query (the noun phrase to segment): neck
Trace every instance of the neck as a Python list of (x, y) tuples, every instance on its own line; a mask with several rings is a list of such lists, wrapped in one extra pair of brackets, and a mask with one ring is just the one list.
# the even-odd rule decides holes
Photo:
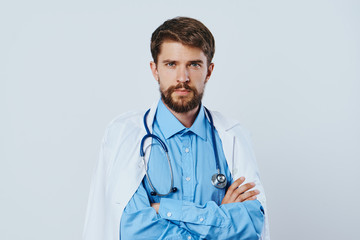
[(169, 110), (186, 128), (190, 128), (194, 122), (196, 118), (200, 108), (200, 105), (199, 105), (195, 108), (194, 109), (184, 113), (180, 113), (176, 112), (171, 109), (164, 103), (164, 104)]

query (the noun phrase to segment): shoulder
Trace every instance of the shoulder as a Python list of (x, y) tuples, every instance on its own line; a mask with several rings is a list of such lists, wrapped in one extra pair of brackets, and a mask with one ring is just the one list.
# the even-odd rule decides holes
[(249, 137), (250, 133), (248, 129), (243, 126), (239, 121), (233, 118), (226, 116), (223, 114), (217, 111), (211, 111), (212, 116), (213, 116), (215, 127), (226, 132), (239, 137), (242, 136)]
[(145, 112), (146, 111), (132, 111), (124, 113), (123, 113), (119, 115), (112, 119), (108, 125), (107, 125), (105, 133), (105, 139), (112, 139), (117, 136), (122, 135), (127, 132), (133, 132), (141, 131), (142, 127), (142, 118)]
[(111, 121), (108, 126), (109, 127), (113, 127), (126, 124), (138, 124), (139, 121), (143, 115), (145, 111), (130, 111), (128, 112), (127, 112), (120, 114), (111, 120)]

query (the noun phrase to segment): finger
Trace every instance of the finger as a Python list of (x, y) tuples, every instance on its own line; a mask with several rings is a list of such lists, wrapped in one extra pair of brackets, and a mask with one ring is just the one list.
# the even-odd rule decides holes
[(228, 189), (224, 197), (222, 202), (228, 202), (228, 201), (231, 197), (233, 192), (245, 181), (245, 177), (241, 177), (239, 178), (235, 181), (231, 185)]
[(253, 197), (248, 198), (243, 201), (244, 202), (250, 200), (256, 200), (257, 198), (257, 196), (253, 196)]
[(242, 202), (247, 200), (251, 200), (249, 199), (255, 197), (256, 199), (256, 195), (257, 195), (261, 192), (258, 190), (251, 190), (253, 191), (248, 191), (244, 193), (239, 195), (236, 200), (236, 202)]
[(232, 185), (228, 188), (227, 193), (229, 193), (231, 195), (233, 191), (234, 191), (245, 181), (245, 177), (241, 177), (239, 178), (231, 184)]
[(234, 199), (234, 200), (238, 198), (241, 194), (243, 194), (248, 191), (254, 187), (255, 187), (255, 183), (253, 182), (248, 183), (244, 184), (238, 188), (233, 192), (232, 196)]
[(155, 213), (158, 213), (160, 204), (158, 203), (151, 203), (151, 207), (157, 212)]
[(239, 196), (255, 186), (255, 183), (251, 182), (252, 183), (247, 183), (242, 185), (232, 192), (232, 193), (229, 199), (234, 202)]

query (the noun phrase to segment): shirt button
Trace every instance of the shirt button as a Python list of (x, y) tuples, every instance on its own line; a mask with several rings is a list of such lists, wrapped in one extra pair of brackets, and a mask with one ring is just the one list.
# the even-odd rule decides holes
[(191, 179), (192, 178), (188, 177), (187, 176), (186, 181), (190, 181)]
[(201, 218), (199, 219), (201, 223), (202, 222), (204, 221), (204, 218)]
[(191, 238), (191, 236), (189, 236), (186, 238), (190, 240)]
[(186, 148), (185, 151), (187, 154), (189, 152), (189, 148)]
[(167, 214), (168, 217), (171, 217), (172, 215), (171, 211), (170, 213), (169, 211)]

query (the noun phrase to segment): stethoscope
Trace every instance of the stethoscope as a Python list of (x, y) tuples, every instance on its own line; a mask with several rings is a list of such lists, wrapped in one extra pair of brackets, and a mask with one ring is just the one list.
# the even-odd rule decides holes
[[(143, 160), (145, 168), (145, 174), (148, 182), (152, 190), (151, 195), (154, 196), (166, 196), (177, 191), (177, 188), (173, 186), (173, 173), (171, 163), (168, 152), (168, 149), (166, 145), (159, 137), (155, 135), (150, 133), (149, 129), (146, 122), (147, 117), (150, 111), (150, 108), (145, 114), (143, 120), (144, 124), (147, 134), (142, 138), (140, 146), (140, 155)], [(170, 188), (168, 192), (164, 194), (158, 193), (154, 187), (150, 179), (148, 172), (148, 168), (145, 160), (144, 143), (147, 138), (152, 138), (156, 140), (160, 145), (164, 151), (166, 155), (168, 161), (171, 177), (171, 184)], [(225, 175), (220, 172), (218, 152), (217, 149), (215, 135), (215, 129), (212, 117), (209, 110), (204, 107), (206, 113), (209, 118), (212, 130), (212, 138), (213, 146), (216, 162), (217, 173), (214, 174), (211, 179), (212, 184), (217, 188), (221, 189), (225, 188), (227, 184), (227, 180)]]

